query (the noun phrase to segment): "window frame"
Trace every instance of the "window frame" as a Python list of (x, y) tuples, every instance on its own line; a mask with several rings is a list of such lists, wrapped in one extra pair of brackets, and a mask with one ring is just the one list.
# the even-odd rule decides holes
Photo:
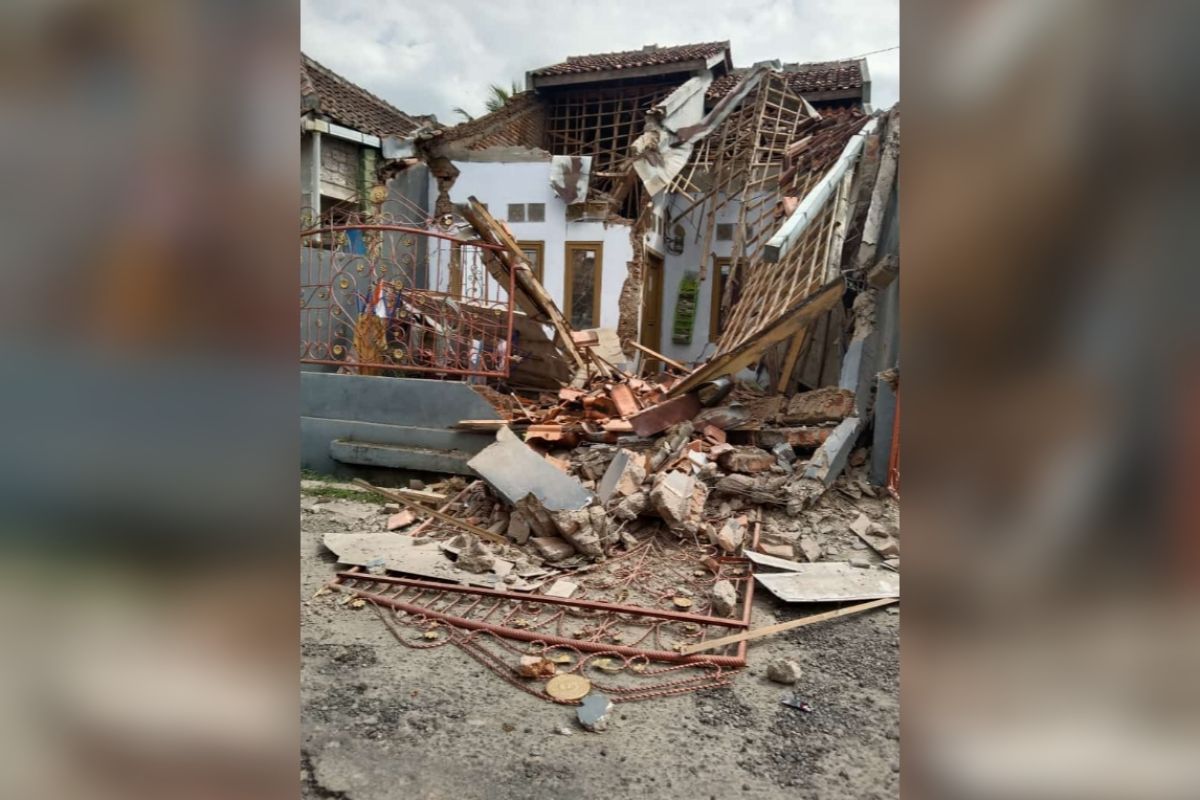
[[(506, 213), (508, 222), (513, 223), (522, 223), (526, 222), (526, 205), (523, 203), (508, 203)], [(518, 212), (520, 219), (516, 218), (514, 211)]]
[(523, 251), (532, 250), (537, 252), (537, 268), (533, 272), (539, 283), (544, 283), (545, 261), (545, 243), (543, 239), (538, 241), (517, 241), (518, 249)]
[(600, 327), (601, 311), (601, 297), (603, 262), (603, 242), (596, 241), (586, 242), (566, 242), (564, 252), (564, 285), (563, 304), (568, 321), (573, 325), (571, 318), (572, 300), (572, 294), (574, 286), (574, 261), (572, 257), (572, 253), (579, 250), (595, 252), (595, 264), (593, 282), (593, 321), (592, 328)]

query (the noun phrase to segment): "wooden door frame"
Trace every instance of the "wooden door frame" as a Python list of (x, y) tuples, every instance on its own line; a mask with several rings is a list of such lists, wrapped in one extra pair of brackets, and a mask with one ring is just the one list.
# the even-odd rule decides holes
[(568, 322), (570, 320), (572, 304), (571, 300), (574, 281), (574, 266), (571, 256), (572, 250), (593, 250), (596, 254), (596, 258), (594, 274), (593, 327), (600, 327), (601, 313), (601, 298), (603, 263), (603, 242), (597, 241), (570, 241), (565, 243), (564, 252), (564, 287), (563, 304)]
[(544, 285), (545, 257), (545, 240), (526, 240), (517, 242), (518, 248), (522, 250), (535, 250), (538, 254), (537, 270), (534, 274), (538, 281)]
[[(663, 318), (663, 305), (665, 298), (665, 255), (646, 246), (644, 250), (645, 260), (643, 267), (647, 275), (650, 268), (649, 263), (651, 258), (657, 259), (659, 263), (659, 274), (656, 286), (657, 292), (656, 303), (657, 307), (658, 331), (659, 341), (651, 343), (646, 342), (645, 320), (646, 296), (643, 297), (642, 309), (643, 313), (641, 323), (639, 327), (639, 341), (642, 345), (660, 352), (663, 348), (662, 342)], [(645, 287), (645, 273), (642, 280)]]
[(713, 277), (710, 296), (709, 342), (716, 342), (720, 335), (718, 324), (720, 317), (720, 306), (723, 299), (724, 290), (721, 273), (721, 267), (726, 266), (732, 268), (733, 258), (729, 256), (714, 256), (712, 273)]

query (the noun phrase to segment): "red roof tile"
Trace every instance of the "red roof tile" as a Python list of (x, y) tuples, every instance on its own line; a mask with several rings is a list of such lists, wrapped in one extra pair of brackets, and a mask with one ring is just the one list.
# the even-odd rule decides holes
[(330, 70), (302, 53), (301, 70), (301, 112), (316, 110), (338, 123), (362, 132), (381, 137), (406, 135), (419, 127), (419, 123), (395, 107)]
[(729, 50), (729, 41), (692, 44), (599, 54), (571, 56), (561, 63), (533, 70), (531, 74), (537, 76), (564, 75), (662, 65), (708, 59)]
[[(793, 65), (785, 65), (783, 69), (790, 89), (802, 95), (821, 92), (863, 88), (863, 78), (860, 60), (849, 60)], [(738, 69), (734, 73), (714, 80), (707, 91), (706, 96), (710, 102), (718, 100), (734, 88), (740, 80), (745, 70)]]

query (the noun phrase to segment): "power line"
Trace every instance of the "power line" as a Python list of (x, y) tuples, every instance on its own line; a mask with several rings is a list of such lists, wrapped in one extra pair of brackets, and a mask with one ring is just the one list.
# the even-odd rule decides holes
[(872, 51), (855, 56), (851, 57), (853, 59), (862, 58), (870, 55), (877, 54), (899, 49), (899, 45)]

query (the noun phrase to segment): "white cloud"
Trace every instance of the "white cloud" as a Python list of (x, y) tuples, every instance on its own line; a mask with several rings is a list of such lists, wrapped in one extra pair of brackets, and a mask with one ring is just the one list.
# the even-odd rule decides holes
[[(612, 0), (602, 3), (567, 0), (508, 0), (502, 3), (479, 0), (443, 0), (438, 4), (405, 0), (302, 0), (302, 48), (308, 55), (409, 113), (435, 113), (441, 121), (454, 122), (453, 108), (460, 105), (473, 113), (481, 112), (489, 83), (523, 82), (525, 71), (560, 61), (569, 55), (635, 49), (649, 43), (664, 45), (730, 39), (736, 66), (769, 59), (806, 62), (850, 57), (899, 44), (899, 0), (742, 0)], [(868, 56), (874, 105), (885, 108), (899, 99), (899, 52), (894, 51)]]

